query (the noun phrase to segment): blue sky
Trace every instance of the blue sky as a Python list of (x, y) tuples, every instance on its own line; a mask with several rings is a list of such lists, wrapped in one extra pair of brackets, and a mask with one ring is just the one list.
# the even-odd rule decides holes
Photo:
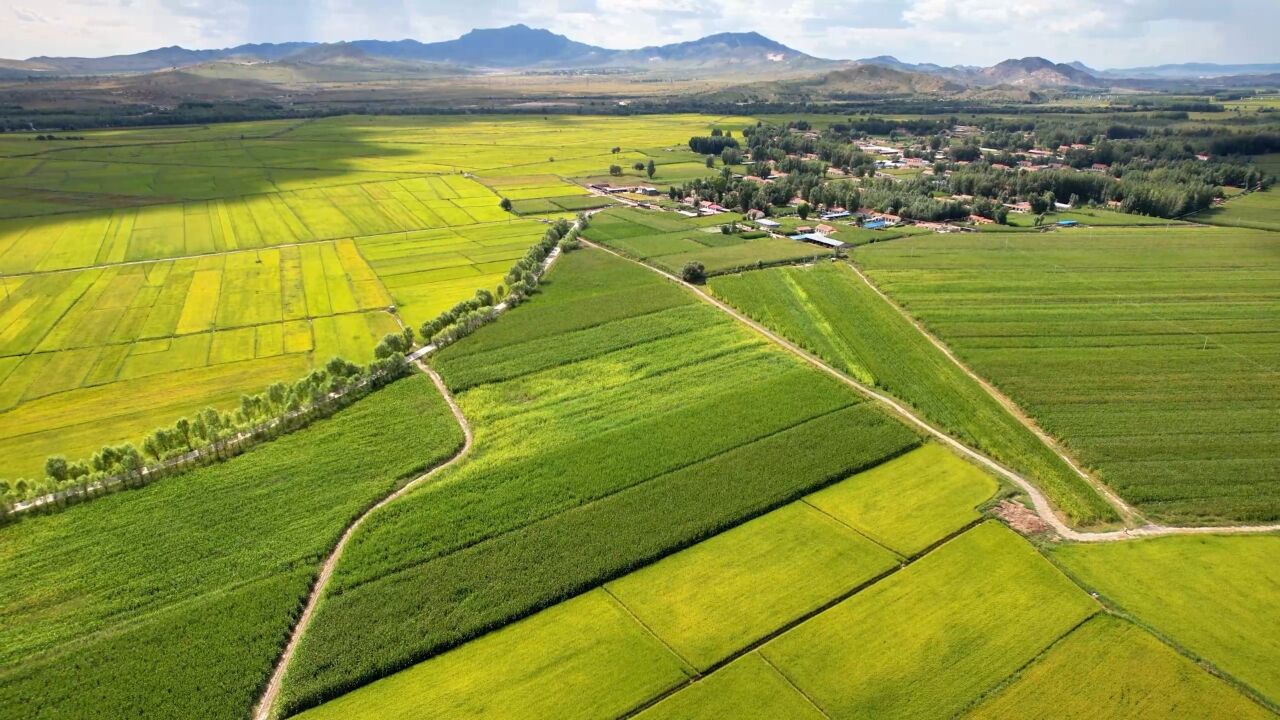
[(857, 58), (890, 53), (906, 61), (985, 65), (1010, 57), (1042, 55), (1058, 61), (1080, 60), (1099, 68), (1193, 61), (1226, 62), (1280, 62), (1273, 40), (1280, 31), (1280, 3), (1275, 0), (799, 0), (470, 0), (462, 1), (405, 0), (0, 0), (0, 57), (21, 58), (36, 55), (102, 55), (133, 52), (173, 44), (191, 48), (223, 47), (249, 42), (415, 38), (424, 41), (450, 39), (474, 27), (495, 27), (519, 22), (547, 28), (583, 42), (621, 48), (688, 40), (715, 32), (755, 30), (810, 54), (833, 58)]

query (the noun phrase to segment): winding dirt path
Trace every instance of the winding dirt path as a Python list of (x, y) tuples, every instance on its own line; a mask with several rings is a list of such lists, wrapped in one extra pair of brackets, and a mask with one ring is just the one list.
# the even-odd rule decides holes
[(307, 630), (317, 605), (348, 542), (355, 532), (370, 515), (403, 496), (461, 460), (470, 452), (473, 442), (473, 433), (464, 415), (438, 374), (419, 360), (416, 365), (430, 377), (446, 402), (464, 434), (464, 443), (457, 453), (447, 460), (407, 483), (371, 507), (353, 521), (344, 532), (326, 559), (307, 599), (305, 607), (293, 629), (288, 643), (278, 659), (270, 680), (253, 712), (253, 720), (268, 720), (279, 694), (286, 671), (301, 639)]
[(1059, 516), (1043, 492), (1029, 480), (947, 434), (916, 415), (908, 408), (893, 398), (857, 381), (707, 293), (700, 288), (664, 271), (583, 238), (583, 244), (636, 264), (688, 289), (704, 301), (729, 315), (772, 342), (885, 407), (905, 422), (921, 429), (933, 438), (1018, 486), (1027, 494), (1037, 515), (1059, 535), (1066, 539), (1079, 542), (1105, 542), (1173, 535), (1212, 534), (1254, 534), (1280, 531), (1280, 525), (1176, 527), (1153, 524), (1105, 532), (1083, 532), (1070, 527)]

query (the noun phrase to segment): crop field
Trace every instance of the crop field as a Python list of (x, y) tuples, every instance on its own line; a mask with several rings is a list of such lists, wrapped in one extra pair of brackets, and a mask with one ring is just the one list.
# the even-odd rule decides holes
[(85, 456), (105, 444), (136, 440), (154, 428), (210, 405), (224, 409), (273, 382), (293, 380), (335, 355), (367, 361), (378, 338), (401, 327), (388, 308), (415, 327), (482, 288), (494, 291), (512, 265), (545, 230), (536, 220), (521, 220), (499, 208), (501, 197), (550, 204), (533, 211), (553, 217), (601, 204), (572, 178), (605, 173), (610, 163), (674, 158), (668, 149), (717, 124), (740, 128), (749, 120), (682, 115), (627, 118), (350, 117), (186, 127), (86, 131), (82, 140), (42, 144), (28, 134), (7, 134), (0, 150), (0, 478), (38, 478), (47, 455)]
[(109, 495), (54, 515), (34, 517), (0, 528), (0, 709), (0, 716), (33, 718), (170, 717), (245, 717), (268, 675), (321, 558), (353, 517), (405, 477), (452, 454), (461, 443), (461, 431), (429, 379), (420, 375), (394, 383), (327, 419), (230, 460), (137, 490)]
[(814, 354), (866, 384), (879, 387), (917, 409), (927, 419), (966, 443), (991, 454), (994, 458), (1037, 479), (1068, 518), (1085, 525), (1115, 520), (1114, 512), (1085, 481), (973, 379), (954, 364), (894, 308), (843, 264), (821, 263), (809, 268), (778, 268), (714, 278), (709, 283), (712, 292), (762, 324), (771, 327)]
[(368, 681), (393, 673), (485, 632), (592, 587), (903, 451), (918, 443), (917, 437), (845, 389), (639, 266), (601, 252), (586, 249), (566, 256), (553, 270), (538, 298), (441, 353), (434, 361), (476, 429), (476, 448), (465, 463), (371, 519), (353, 539), (290, 669), (282, 699), (285, 710), (305, 708)]
[(1099, 615), (1070, 634), (1007, 687), (964, 717), (976, 718), (1043, 717), (1086, 720), (1102, 717), (1121, 718), (1269, 718), (1274, 716), (1222, 680), (1214, 676), (1137, 627), (1111, 616)]
[(988, 522), (964, 533), (913, 564), (768, 643), (759, 652), (830, 717), (952, 717), (1098, 610), (1097, 605), (1013, 532), (1000, 525)]
[(859, 248), (854, 255), (873, 281), (953, 348), (961, 359), (1008, 394), (1088, 468), (1151, 518), (1174, 522), (1259, 521), (1280, 519), (1280, 291), (1280, 235), (1257, 230), (1202, 228), (1171, 229), (1095, 229), (1030, 236), (911, 238)]
[(831, 256), (832, 250), (792, 240), (767, 237), (750, 240), (737, 236), (724, 236), (716, 228), (721, 224), (742, 219), (737, 214), (688, 218), (672, 213), (662, 213), (627, 208), (609, 211), (595, 217), (586, 235), (591, 239), (653, 264), (677, 275), (687, 262), (702, 262), (709, 274), (721, 273), (755, 265)]
[(1280, 703), (1280, 626), (1274, 620), (1280, 612), (1280, 535), (1246, 537), (1176, 537), (1093, 545), (1067, 545), (1053, 550), (1054, 559), (1083, 584), (1158, 633), (1252, 689), (1275, 705)]
[(827, 717), (792, 686), (789, 681), (757, 653), (753, 652), (712, 674), (685, 688), (636, 716), (642, 720), (719, 720), (726, 718), (745, 720), (775, 720), (780, 717), (795, 720), (823, 720)]
[(1280, 231), (1280, 191), (1273, 189), (1262, 192), (1255, 192), (1232, 198), (1221, 206), (1197, 214), (1194, 219), (1198, 222), (1220, 225)]
[(955, 532), (978, 520), (982, 515), (975, 509), (996, 494), (998, 485), (991, 476), (940, 445), (930, 443), (841, 483), (815, 493), (806, 499), (809, 504), (853, 528), (865, 536), (905, 557), (914, 557)]

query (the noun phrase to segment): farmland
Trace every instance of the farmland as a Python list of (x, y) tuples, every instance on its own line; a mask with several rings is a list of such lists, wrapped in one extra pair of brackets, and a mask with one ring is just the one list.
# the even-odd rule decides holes
[(1015, 400), (1083, 464), (1151, 519), (1188, 523), (1274, 520), (1280, 517), (1280, 378), (1274, 370), (1280, 349), (1279, 236), (1262, 231), (1197, 228), (1151, 229), (1111, 228), (1024, 235), (911, 238), (859, 248), (854, 255), (874, 282), (940, 337), (969, 365)]
[(711, 279), (711, 291), (757, 321), (772, 328), (862, 382), (883, 389), (918, 409), (925, 418), (967, 443), (988, 453), (994, 458), (1035, 478), (1071, 520), (1087, 525), (1116, 520), (1116, 516), (1097, 493), (1041, 441), (974, 380), (952, 362), (894, 308), (842, 264), (821, 263), (810, 268), (778, 268)]
[(25, 134), (7, 135), (0, 167), (0, 458), (0, 478), (40, 478), (46, 456), (84, 457), (108, 443), (137, 440), (151, 429), (210, 405), (223, 408), (275, 381), (292, 381), (336, 355), (358, 362), (367, 361), (378, 338), (407, 324), (415, 327), (482, 288), (491, 291), (545, 229), (535, 219), (520, 219), (498, 207), (502, 198), (548, 204), (533, 214), (557, 215), (598, 205), (572, 178), (603, 173), (613, 161), (638, 161), (661, 151), (663, 164), (679, 155), (665, 151), (715, 122), (744, 123), (745, 119), (657, 115), (638, 122), (606, 118), (335, 118), (170, 128), (89, 131), (80, 140), (52, 147)]
[(1056, 548), (1052, 556), (1085, 585), (1164, 637), (1247, 686), (1272, 703), (1280, 705), (1280, 629), (1274, 621), (1280, 605), (1280, 535), (1252, 537), (1175, 537), (1124, 543)]
[(1264, 192), (1255, 192), (1230, 199), (1221, 206), (1197, 214), (1194, 219), (1209, 224), (1280, 231), (1280, 191), (1269, 190)]
[(392, 384), (331, 417), (222, 464), (195, 470), (179, 481), (163, 481), (135, 491), (119, 493), (49, 516), (31, 518), (0, 528), (0, 681), (0, 716), (38, 718), (242, 716), (247, 713), (272, 666), (319, 561), (349, 521), (403, 478), (453, 453), (462, 441), (456, 422), (426, 376), (415, 376)]
[(617, 209), (595, 217), (588, 234), (590, 238), (637, 258), (647, 261), (669, 272), (678, 274), (686, 263), (698, 262), (703, 264), (708, 274), (716, 274), (756, 265), (798, 261), (809, 258), (830, 256), (833, 251), (797, 241), (768, 237), (748, 239), (739, 234), (726, 236), (720, 232), (719, 225), (740, 220), (741, 216), (731, 214), (688, 218), (672, 213), (656, 213), (630, 209)]
[(569, 254), (557, 264), (538, 298), (441, 353), (434, 362), (476, 429), (476, 448), (467, 462), (377, 515), (354, 537), (285, 681), (284, 708), (299, 709), (437, 654), (477, 635), (608, 580), (916, 445), (918, 438), (852, 393), (642, 268), (593, 249)]
[(1269, 718), (1272, 714), (1137, 627), (1108, 616), (1098, 616), (1062, 640), (1022, 676), (967, 716), (972, 718), (1049, 717), (1085, 720), (1100, 717), (1176, 718), (1181, 717)]

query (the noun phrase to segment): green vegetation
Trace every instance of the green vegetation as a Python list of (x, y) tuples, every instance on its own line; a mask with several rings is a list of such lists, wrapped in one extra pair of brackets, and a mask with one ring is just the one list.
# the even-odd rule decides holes
[(915, 556), (949, 535), (978, 520), (981, 516), (974, 508), (990, 499), (997, 491), (998, 485), (992, 477), (942, 446), (932, 443), (807, 497), (807, 502), (879, 543), (907, 557)]
[(0, 528), (0, 715), (41, 718), (241, 716), (247, 714), (269, 674), (321, 559), (354, 517), (405, 478), (457, 451), (462, 433), (429, 379), (420, 375), (390, 385), (328, 419), (221, 464), (192, 471), (184, 477), (109, 496), (55, 515), (30, 518)]
[(691, 671), (632, 619), (625, 610), (602, 591), (593, 591), (565, 602), (466, 645), (371, 684), (297, 717), (307, 720), (374, 718), (390, 720), (429, 717), (535, 719), (616, 717), (685, 680)]
[(636, 716), (641, 720), (720, 720), (726, 718), (745, 720), (776, 720), (780, 718), (799, 720), (823, 720), (825, 716), (806, 699), (774, 668), (757, 653), (751, 653), (720, 670), (700, 680)]
[(66, 142), (36, 142), (33, 134), (5, 134), (0, 162), (0, 478), (39, 480), (45, 456), (83, 457), (105, 444), (139, 443), (146, 432), (212, 405), (221, 412), (234, 408), (242, 394), (278, 381), (292, 381), (335, 356), (365, 363), (377, 339), (405, 324), (415, 327), (482, 290), (495, 293), (511, 267), (544, 232), (539, 222), (518, 219), (501, 208), (501, 198), (547, 200), (554, 215), (598, 205), (572, 178), (600, 173), (613, 158), (647, 162), (645, 152), (610, 153), (617, 146), (652, 148), (681, 143), (713, 119), (688, 115), (635, 118), (341, 117), (188, 127), (93, 130)]
[(1209, 224), (1280, 231), (1280, 191), (1270, 190), (1263, 192), (1255, 192), (1232, 198), (1220, 206), (1200, 213), (1193, 217), (1195, 221)]
[(767, 265), (833, 255), (831, 250), (801, 242), (768, 236), (750, 239), (745, 234), (725, 235), (711, 225), (737, 221), (742, 217), (733, 214), (688, 218), (672, 213), (663, 213), (626, 208), (608, 211), (595, 217), (587, 234), (589, 238), (678, 275), (688, 263), (701, 263), (707, 275), (716, 275), (762, 264)]
[(795, 503), (744, 524), (606, 585), (607, 589), (647, 627), (696, 669), (703, 671), (789, 622), (817, 609), (846, 592), (897, 565), (894, 555), (802, 502)]
[(949, 359), (892, 306), (844, 265), (826, 263), (807, 268), (780, 268), (712, 279), (711, 290), (752, 318), (776, 330), (814, 354), (866, 384), (881, 388), (919, 410), (921, 415), (964, 442), (992, 455), (995, 459), (1036, 479), (1070, 520), (1083, 525), (1112, 521), (1117, 517), (1105, 501), (1050, 448), (1026, 428), (989, 393)]
[(759, 652), (831, 717), (952, 717), (1096, 611), (1097, 606), (1012, 531), (990, 522), (974, 528), (897, 573), (805, 623), (763, 647)]
[[(476, 450), (466, 463), (372, 518), (353, 539), (288, 674), (282, 706), (287, 710), (301, 709), (405, 667), (771, 509), (913, 446), (918, 438), (833, 380), (826, 378), (709, 307), (690, 308), (694, 299), (641, 267), (598, 251), (585, 250), (567, 255), (547, 277), (541, 296), (439, 354), (438, 367), (451, 386), (458, 382), (455, 368), (487, 366), (489, 357), (515, 357), (521, 344), (544, 348), (553, 337), (563, 360), (546, 351), (529, 367), (504, 371), (502, 380), (472, 385), (457, 398), (476, 430)], [(595, 327), (647, 313), (670, 314), (678, 324), (700, 310), (704, 319), (685, 330), (636, 345), (627, 334)], [(653, 295), (663, 311), (625, 300)]]
[(1280, 263), (1280, 235), (1260, 231), (1198, 228), (1149, 229), (1109, 228), (1044, 234), (911, 238), (859, 248), (855, 257), (874, 281), (946, 342), (975, 371), (1001, 388), (1099, 477), (1153, 519), (1176, 522), (1261, 521), (1280, 519), (1280, 378), (1273, 369), (1280, 338)]
[(1097, 616), (1067, 636), (1007, 687), (965, 717), (994, 719), (1014, 717), (1051, 717), (1066, 720), (1092, 720), (1099, 717), (1118, 718), (1269, 718), (1274, 716), (1218, 678), (1184, 658), (1141, 629), (1109, 616)]
[(1088, 545), (1066, 545), (1053, 549), (1053, 556), (1080, 582), (1160, 634), (1248, 686), (1274, 704), (1280, 704), (1280, 626), (1275, 621), (1280, 603), (1280, 535), (1250, 537), (1208, 536), (1170, 537), (1129, 542)]

